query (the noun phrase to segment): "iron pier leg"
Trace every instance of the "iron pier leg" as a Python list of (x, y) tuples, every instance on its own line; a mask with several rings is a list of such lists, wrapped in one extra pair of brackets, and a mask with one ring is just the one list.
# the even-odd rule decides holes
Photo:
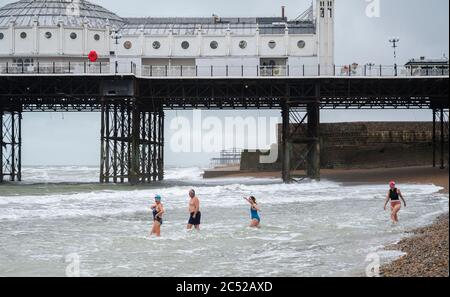
[(282, 159), (282, 179), (284, 183), (291, 183), (291, 170), (290, 157), (289, 138), (290, 130), (289, 132), (290, 126), (290, 111), (288, 103), (286, 99), (282, 106), (282, 155), (281, 153)]
[(138, 105), (135, 103), (132, 110), (131, 146), (131, 166), (129, 172), (129, 176), (128, 180), (130, 184), (138, 184), (140, 177), (140, 166), (139, 162), (140, 156), (140, 124), (141, 112)]
[(3, 174), (4, 162), (3, 155), (4, 143), (3, 134), (4, 136), (3, 129), (3, 120), (4, 114), (3, 107), (4, 106), (0, 105), (0, 183), (3, 183)]
[(444, 110), (442, 107), (440, 110), (440, 141), (441, 149), (440, 153), (441, 153), (440, 159), (441, 163), (440, 167), (441, 169), (445, 169), (445, 156), (444, 158), (445, 152), (445, 142), (444, 123)]
[(308, 137), (310, 140), (310, 148), (307, 157), (307, 176), (312, 179), (320, 180), (320, 140), (319, 136), (320, 122), (320, 107), (319, 103), (310, 103), (307, 108), (308, 110), (308, 122), (307, 126), (308, 132)]
[(112, 181), (115, 183), (123, 183), (127, 182), (133, 185), (140, 183), (148, 183), (158, 180), (162, 180), (164, 176), (164, 162), (163, 158), (164, 140), (164, 114), (161, 107), (150, 107), (138, 104), (135, 99), (124, 99), (120, 101), (102, 102), (101, 125), (101, 148), (100, 183), (108, 183)]
[(158, 148), (157, 146), (158, 154), (158, 180), (160, 181), (164, 179), (164, 120), (165, 118), (164, 111), (161, 109), (159, 113), (159, 119), (158, 140)]
[(434, 109), (432, 110), (433, 114), (433, 125), (432, 144), (433, 162), (433, 168), (436, 168), (436, 111), (437, 113), (436, 109)]
[(7, 110), (3, 107), (0, 107), (0, 183), (4, 182), (6, 176), (9, 176), (9, 181), (22, 181), (21, 169), (22, 171), (21, 155), (22, 143), (21, 130), (22, 114), (21, 110)]
[(22, 112), (19, 112), (18, 115), (18, 145), (17, 143), (18, 148), (17, 173), (17, 181), (22, 181), (22, 161), (21, 163), (22, 155)]
[(105, 108), (105, 104), (106, 103), (102, 102), (101, 107), (101, 130), (100, 132), (101, 134), (100, 162), (100, 183), (106, 183), (105, 170), (105, 120), (106, 112)]

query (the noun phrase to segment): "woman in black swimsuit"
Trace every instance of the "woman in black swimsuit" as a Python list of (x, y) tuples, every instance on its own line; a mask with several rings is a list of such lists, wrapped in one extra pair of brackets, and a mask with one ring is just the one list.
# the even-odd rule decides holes
[(164, 208), (162, 203), (161, 202), (161, 196), (156, 194), (155, 199), (155, 203), (151, 207), (153, 215), (153, 225), (151, 233), (151, 235), (155, 235), (158, 237), (162, 236), (161, 235), (161, 226), (163, 223), (162, 215), (164, 214)]
[(401, 207), (401, 203), (400, 198), (403, 202), (405, 207), (406, 207), (406, 203), (403, 196), (401, 192), (397, 187), (396, 189), (396, 184), (393, 180), (390, 183), (390, 189), (386, 197), (384, 208), (385, 211), (387, 209), (387, 205), (390, 200), (391, 204), (391, 219), (394, 224), (398, 223), (399, 222), (398, 217), (398, 212), (400, 211)]

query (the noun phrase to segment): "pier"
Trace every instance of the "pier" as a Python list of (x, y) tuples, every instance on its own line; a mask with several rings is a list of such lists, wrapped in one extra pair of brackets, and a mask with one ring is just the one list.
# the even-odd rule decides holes
[[(145, 76), (136, 74), (136, 69), (130, 64), (129, 70), (119, 66), (123, 73), (84, 73), (84, 67), (72, 68), (70, 73), (43, 73), (38, 68), (32, 73), (21, 73), (22, 67), (0, 73), (0, 128), (1, 154), (0, 181), (21, 181), (22, 117), (28, 112), (101, 112), (101, 129), (99, 137), (101, 141), (101, 171), (99, 179), (100, 183), (147, 183), (164, 179), (164, 111), (171, 110), (206, 109), (211, 110), (275, 109), (281, 112), (283, 125), (281, 154), (283, 161), (282, 177), (285, 182), (292, 182), (290, 171), (295, 169), (290, 160), (290, 148), (295, 140), (307, 144), (305, 151), (301, 154), (306, 164), (306, 176), (315, 179), (320, 179), (320, 109), (428, 109), (433, 114), (435, 137), (433, 137), (434, 165), (444, 168), (444, 134), (448, 133), (449, 83), (448, 69), (414, 74), (402, 70), (395, 77), (393, 65), (383, 76), (363, 71), (344, 75), (340, 72), (333, 75), (325, 75), (318, 72), (314, 75), (280, 75), (268, 76), (263, 72), (258, 75), (241, 76), (236, 74), (225, 76)], [(295, 132), (290, 130), (291, 124), (307, 124), (307, 135), (301, 139), (291, 139)], [(98, 64), (95, 69), (102, 68)]]

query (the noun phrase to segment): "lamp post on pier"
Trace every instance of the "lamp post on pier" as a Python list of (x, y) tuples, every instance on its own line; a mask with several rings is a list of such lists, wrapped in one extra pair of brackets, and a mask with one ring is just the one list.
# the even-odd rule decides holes
[(400, 41), (401, 40), (397, 37), (390, 39), (389, 41), (392, 45), (393, 50), (394, 48), (394, 66), (395, 76), (399, 75), (398, 74), (397, 63), (397, 50), (398, 44)]

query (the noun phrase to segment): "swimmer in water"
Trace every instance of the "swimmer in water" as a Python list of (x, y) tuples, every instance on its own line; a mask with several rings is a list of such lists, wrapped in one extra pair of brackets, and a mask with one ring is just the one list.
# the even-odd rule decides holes
[(259, 213), (261, 210), (256, 201), (256, 198), (252, 196), (248, 198), (244, 198), (251, 206), (250, 210), (251, 214), (251, 220), (250, 227), (255, 228), (259, 228), (260, 226), (261, 219), (260, 218)]
[(161, 204), (161, 199), (162, 199), (160, 195), (155, 195), (155, 202), (151, 207), (153, 215), (153, 226), (152, 228), (151, 235), (155, 235), (158, 237), (162, 236), (161, 235), (161, 226), (163, 223), (162, 215), (163, 215), (165, 211), (162, 202)]
[(406, 207), (406, 203), (403, 196), (401, 192), (397, 187), (396, 189), (396, 185), (395, 181), (391, 181), (389, 185), (390, 185), (390, 189), (386, 197), (385, 203), (384, 205), (384, 209), (385, 211), (390, 200), (391, 204), (391, 219), (394, 224), (396, 224), (399, 222), (398, 217), (398, 212), (400, 211), (401, 207), (401, 203), (400, 199), (402, 200), (405, 207)]
[(200, 231), (201, 217), (200, 206), (200, 202), (197, 196), (196, 195), (195, 190), (191, 189), (189, 192), (189, 196), (190, 198), (188, 210), (190, 214), (189, 220), (187, 226), (187, 230), (191, 230), (193, 226), (194, 226), (196, 230)]

